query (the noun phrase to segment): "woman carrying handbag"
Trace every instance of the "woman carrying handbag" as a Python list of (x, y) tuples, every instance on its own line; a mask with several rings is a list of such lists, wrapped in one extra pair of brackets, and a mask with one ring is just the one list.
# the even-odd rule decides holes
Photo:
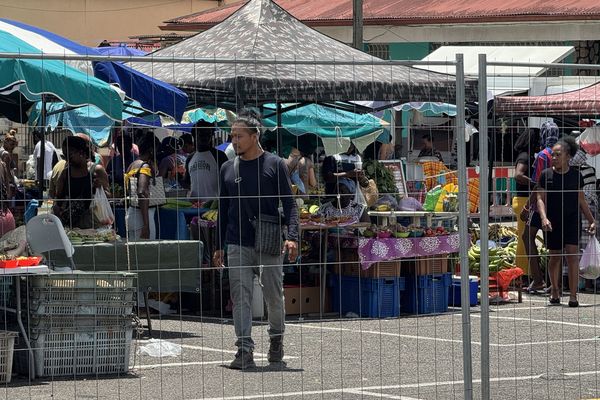
[(141, 239), (156, 239), (156, 230), (155, 219), (156, 207), (165, 203), (164, 188), (161, 177), (157, 176), (157, 171), (155, 159), (156, 155), (156, 151), (160, 144), (152, 132), (148, 132), (138, 140), (138, 144), (140, 154), (139, 159), (132, 162), (125, 175), (125, 182), (129, 190), (129, 203), (126, 214), (126, 219), (128, 239), (133, 241)]

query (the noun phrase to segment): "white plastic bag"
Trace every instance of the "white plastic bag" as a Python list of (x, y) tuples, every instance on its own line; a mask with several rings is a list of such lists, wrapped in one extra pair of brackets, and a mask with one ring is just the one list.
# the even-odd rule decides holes
[(152, 357), (175, 357), (180, 355), (182, 351), (182, 347), (180, 345), (163, 340), (157, 339), (150, 339), (147, 344), (138, 348), (138, 354), (142, 355), (146, 355)]
[(586, 151), (589, 156), (594, 156), (600, 154), (600, 126), (594, 126), (586, 129), (578, 138), (578, 142), (581, 148)]
[(99, 223), (103, 226), (109, 226), (113, 224), (115, 217), (107, 197), (103, 188), (97, 188), (95, 192), (94, 198), (92, 202), (92, 207), (94, 215)]
[(600, 275), (600, 244), (596, 237), (592, 236), (587, 246), (584, 251), (580, 260), (579, 269), (579, 273), (582, 278), (596, 280)]
[(367, 202), (365, 198), (364, 194), (363, 194), (359, 184), (357, 182), (355, 196), (354, 201), (358, 204), (362, 205), (365, 207), (367, 206)]

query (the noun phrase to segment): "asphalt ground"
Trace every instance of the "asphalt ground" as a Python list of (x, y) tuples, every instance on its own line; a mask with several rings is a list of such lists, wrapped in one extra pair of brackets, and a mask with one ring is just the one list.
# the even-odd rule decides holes
[[(230, 320), (195, 317), (175, 316), (153, 320), (155, 336), (183, 346), (181, 356), (157, 358), (137, 355), (137, 347), (148, 343), (146, 339), (135, 340), (131, 352), (130, 373), (118, 376), (73, 378), (43, 378), (33, 381), (18, 376), (0, 390), (0, 398), (9, 399), (244, 399), (436, 399), (463, 399), (462, 317), (458, 308), (447, 313), (433, 316), (406, 316), (388, 319), (302, 319), (289, 316), (285, 338), (286, 366), (274, 366), (267, 363), (268, 339), (264, 322), (257, 321), (254, 328), (256, 369), (242, 372), (226, 368), (235, 353), (233, 327)], [(600, 317), (599, 313), (600, 295), (580, 294), (581, 308), (546, 307), (547, 298), (525, 296), (523, 304), (511, 303), (490, 307), (490, 355), (491, 399), (591, 399), (600, 397)], [(481, 344), (479, 307), (471, 307), (473, 398), (481, 398), (480, 376)]]

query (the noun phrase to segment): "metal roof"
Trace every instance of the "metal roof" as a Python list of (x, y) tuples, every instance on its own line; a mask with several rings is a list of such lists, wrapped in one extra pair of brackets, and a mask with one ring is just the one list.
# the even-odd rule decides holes
[[(501, 21), (540, 21), (563, 20), (583, 20), (600, 18), (600, 2), (596, 0), (507, 0), (500, 2), (485, 0), (445, 0), (417, 2), (413, 0), (364, 0), (364, 23), (372, 25), (383, 24), (409, 24), (466, 23), (475, 23)], [(275, 2), (298, 19), (313, 26), (324, 25), (350, 25), (352, 21), (352, 0), (275, 0)], [(210, 27), (222, 21), (248, 1), (241, 1), (229, 5), (171, 19), (165, 22), (164, 29), (201, 29)]]

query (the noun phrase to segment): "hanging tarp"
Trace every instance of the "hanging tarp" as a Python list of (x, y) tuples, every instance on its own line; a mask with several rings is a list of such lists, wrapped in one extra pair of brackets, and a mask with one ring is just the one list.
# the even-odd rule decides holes
[[(187, 95), (179, 89), (137, 71), (121, 63), (111, 62), (99, 62), (93, 63), (85, 61), (69, 61), (68, 64), (100, 79), (106, 82), (118, 85), (126, 94), (130, 98), (139, 102), (144, 109), (154, 113), (160, 112), (179, 120), (187, 104)], [(8, 33), (20, 39), (31, 47), (37, 49), (36, 53), (42, 52), (47, 54), (72, 55), (102, 55), (96, 49), (84, 46), (48, 31), (19, 22), (0, 18), (0, 31)], [(27, 53), (22, 49), (16, 48), (16, 52)]]
[[(110, 137), (112, 129), (115, 125), (115, 121), (110, 119), (105, 115), (95, 106), (86, 106), (75, 108), (70, 108), (64, 103), (60, 102), (46, 103), (46, 121), (45, 128), (52, 131), (59, 128), (75, 133), (84, 133), (88, 135), (97, 146), (104, 147), (110, 143)], [(137, 118), (144, 112), (140, 110), (140, 104), (131, 100), (125, 100), (121, 119), (124, 120), (132, 118)], [(29, 117), (29, 126), (39, 126), (40, 122), (41, 102), (37, 102), (31, 110)]]
[(71, 106), (83, 106), (93, 104), (103, 113), (115, 120), (120, 120), (123, 107), (122, 99), (117, 91), (107, 83), (88, 75), (81, 71), (66, 65), (63, 61), (49, 60), (17, 59), (1, 58), (1, 53), (14, 53), (41, 54), (40, 50), (7, 32), (0, 30), (0, 97), (2, 106), (0, 113), (10, 119), (20, 122), (27, 122), (27, 112), (33, 103), (40, 101), (43, 94), (50, 95), (61, 100)]
[(182, 124), (193, 124), (200, 120), (216, 124), (217, 126), (224, 127), (230, 126), (235, 119), (236, 115), (234, 112), (221, 108), (208, 108), (199, 108), (191, 110), (185, 112), (181, 120)]
[[(329, 37), (303, 24), (271, 0), (251, 0), (224, 21), (208, 30), (169, 47), (152, 53), (152, 57), (172, 57), (238, 59), (250, 59), (259, 61), (254, 64), (230, 63), (131, 63), (136, 69), (186, 90), (196, 104), (219, 104), (224, 102), (255, 105), (276, 101), (280, 102), (358, 100), (433, 101), (454, 102), (456, 89), (454, 76), (416, 69), (407, 66), (318, 64), (316, 60), (346, 62), (371, 62), (380, 60)], [(475, 81), (466, 81), (468, 99), (476, 96)], [(269, 63), (269, 60), (289, 60), (297, 62), (285, 65)]]
[[(323, 138), (335, 138), (340, 136), (346, 138), (355, 139), (389, 127), (388, 123), (370, 114), (359, 114), (314, 104), (310, 104), (304, 106), (293, 108), (288, 111), (282, 112), (281, 119), (281, 124), (283, 128), (294, 135), (298, 136), (311, 133)], [(268, 129), (272, 129), (277, 127), (276, 108), (275, 104), (266, 104), (263, 121), (264, 126)], [(284, 110), (289, 107), (293, 107), (293, 104), (284, 104), (280, 107)]]
[(566, 115), (595, 116), (600, 114), (600, 83), (595, 84), (578, 90), (555, 94), (536, 96), (499, 96), (494, 99), (494, 106), (496, 114), (507, 115), (528, 115), (532, 116), (536, 115), (541, 116), (555, 114)]

